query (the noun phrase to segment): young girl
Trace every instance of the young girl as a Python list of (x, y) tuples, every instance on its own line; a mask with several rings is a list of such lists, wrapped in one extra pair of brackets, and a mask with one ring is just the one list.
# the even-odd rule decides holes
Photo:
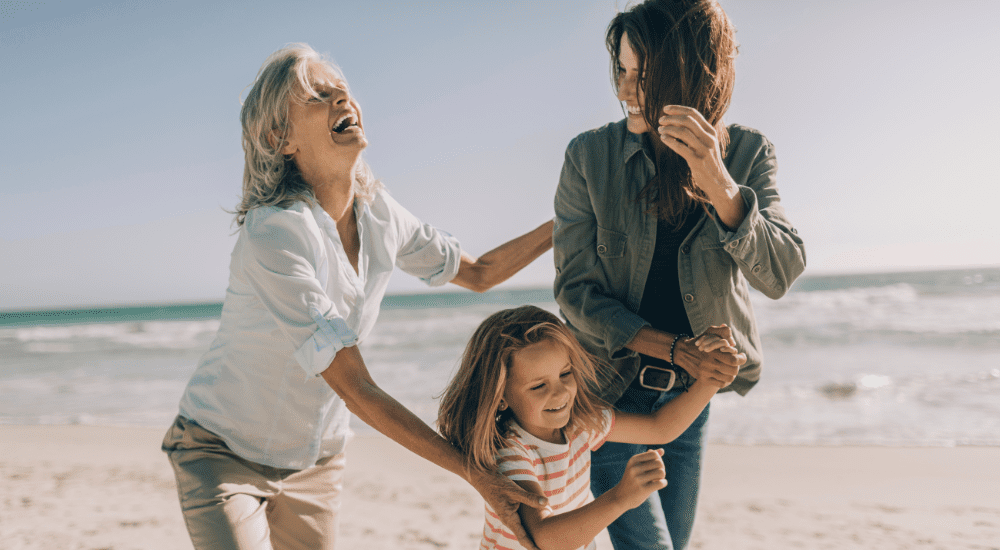
[[(595, 500), (590, 490), (590, 452), (607, 440), (638, 444), (663, 444), (677, 437), (694, 421), (720, 386), (718, 381), (696, 380), (689, 390), (650, 415), (617, 412), (591, 392), (610, 371), (600, 368), (555, 315), (531, 305), (498, 312), (482, 322), (467, 346), (458, 372), (446, 390), (440, 405), (438, 423), (441, 434), (467, 457), (469, 470), (499, 470), (527, 490), (549, 498), (550, 511), (520, 507), (521, 520), (540, 550), (594, 548), (593, 538), (621, 514), (641, 504), (652, 492), (667, 486), (661, 450), (651, 450), (632, 456), (618, 485)], [(523, 549), (487, 504), (481, 549)], [(698, 340), (699, 348), (737, 353), (726, 336), (707, 335)], [(733, 366), (728, 382), (735, 378), (738, 368)]]

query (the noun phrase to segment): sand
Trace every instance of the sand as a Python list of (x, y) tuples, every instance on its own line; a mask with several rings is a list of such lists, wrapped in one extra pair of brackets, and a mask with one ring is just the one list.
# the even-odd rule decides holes
[[(1000, 448), (752, 447), (710, 445), (707, 450), (701, 502), (691, 549), (954, 549), (1000, 550)], [(179, 510), (172, 473), (159, 447), (161, 429), (76, 426), (6, 426), (0, 426), (0, 548), (7, 550), (38, 549), (72, 550), (191, 549)], [(477, 494), (460, 479), (411, 454), (380, 435), (355, 438), (350, 447), (340, 549), (475, 549), (482, 526), (482, 504)], [(611, 549), (605, 537), (598, 540), (601, 550)]]

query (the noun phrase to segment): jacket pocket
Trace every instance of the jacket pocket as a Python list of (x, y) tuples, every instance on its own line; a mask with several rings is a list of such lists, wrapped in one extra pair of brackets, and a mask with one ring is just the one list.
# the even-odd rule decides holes
[(730, 255), (721, 243), (709, 242), (704, 242), (698, 249), (702, 250), (697, 264), (700, 269), (696, 268), (695, 283), (700, 289), (705, 282), (711, 290), (713, 295), (720, 298), (734, 293), (739, 277), (738, 268)]
[(619, 258), (623, 257), (628, 236), (624, 233), (603, 228), (598, 226), (597, 230), (596, 251), (601, 258)]

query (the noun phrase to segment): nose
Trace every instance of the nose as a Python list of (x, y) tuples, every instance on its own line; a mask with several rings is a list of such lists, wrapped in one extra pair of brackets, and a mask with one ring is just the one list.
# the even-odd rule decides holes
[(617, 97), (619, 100), (623, 102), (636, 99), (636, 89), (637, 83), (635, 77), (627, 76), (620, 79)]
[(345, 89), (338, 87), (334, 88), (331, 94), (331, 104), (338, 106), (343, 106), (350, 102), (351, 98), (350, 93)]
[(562, 400), (568, 397), (572, 392), (572, 388), (573, 384), (565, 382), (560, 382), (554, 389), (552, 397), (557, 400)]

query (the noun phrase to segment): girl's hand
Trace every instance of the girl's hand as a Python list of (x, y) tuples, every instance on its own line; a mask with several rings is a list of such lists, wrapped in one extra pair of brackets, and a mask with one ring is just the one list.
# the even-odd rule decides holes
[(517, 538), (520, 544), (530, 550), (538, 550), (522, 524), (518, 511), (519, 505), (527, 505), (541, 510), (541, 518), (546, 517), (552, 513), (546, 498), (525, 490), (505, 476), (497, 473), (483, 473), (474, 479), (473, 485), (483, 498), (499, 516), (501, 520)]
[(690, 107), (675, 105), (668, 105), (663, 108), (664, 115), (659, 118), (658, 134), (662, 143), (685, 159), (690, 169), (694, 185), (703, 191), (716, 209), (723, 224), (730, 228), (738, 227), (745, 216), (745, 206), (738, 187), (725, 167), (716, 129), (708, 123), (699, 111)]
[(693, 343), (697, 346), (698, 350), (704, 353), (710, 352), (718, 350), (727, 353), (735, 354), (739, 352), (729, 341), (719, 336), (712, 334), (704, 334), (693, 340)]
[[(674, 364), (682, 367), (694, 378), (721, 389), (732, 383), (747, 358), (745, 354), (738, 352), (731, 330), (728, 326), (724, 325), (710, 327), (697, 337), (692, 339), (683, 339), (677, 342), (674, 352)], [(700, 350), (699, 341), (704, 346), (711, 349), (704, 351)]]
[(611, 490), (615, 492), (614, 499), (628, 509), (632, 509), (638, 506), (648, 498), (651, 493), (667, 486), (665, 478), (665, 469), (662, 459), (663, 449), (652, 449), (645, 452), (634, 455), (628, 462), (624, 473), (620, 482)]

